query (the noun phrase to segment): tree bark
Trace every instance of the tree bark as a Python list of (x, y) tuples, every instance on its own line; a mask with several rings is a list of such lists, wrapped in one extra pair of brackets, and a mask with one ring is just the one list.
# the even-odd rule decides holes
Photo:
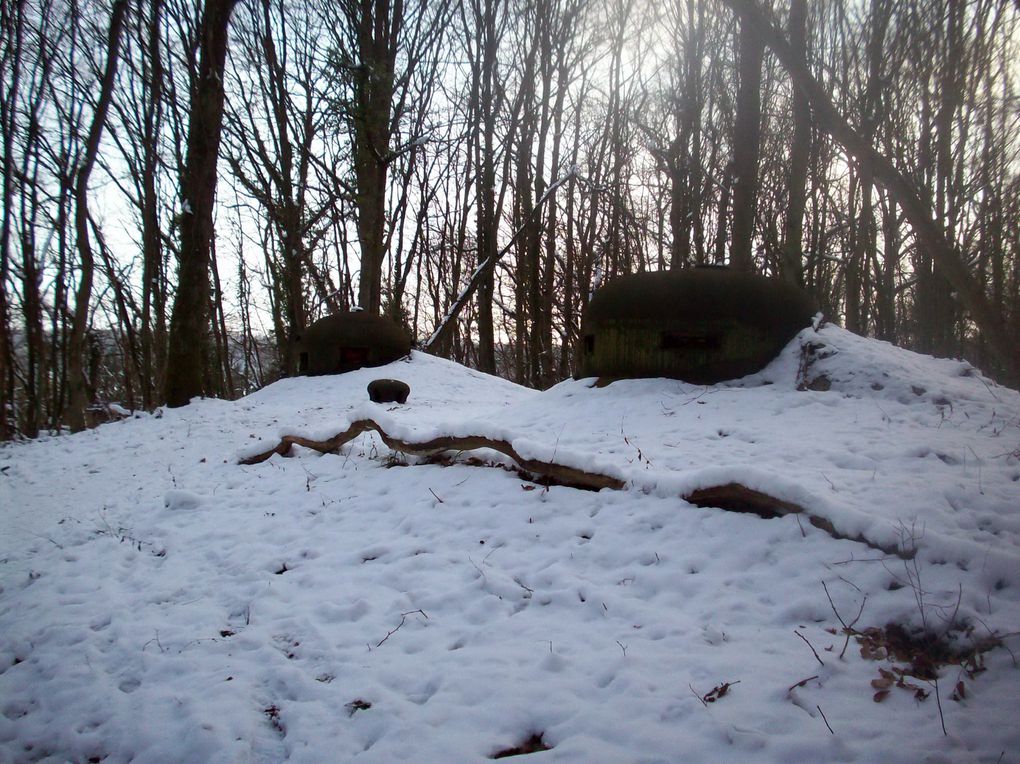
[(147, 94), (143, 116), (142, 239), (143, 259), (141, 339), (143, 374), (142, 386), (143, 406), (150, 410), (162, 396), (162, 384), (166, 362), (166, 307), (165, 280), (156, 183), (159, 166), (159, 154), (158, 143), (162, 120), (163, 68), (161, 57), (161, 25), (162, 0), (151, 0), (150, 17), (146, 26), (145, 57), (149, 67), (149, 75), (144, 86)]
[(5, 40), (2, 51), (4, 68), (10, 70), (10, 76), (0, 97), (0, 134), (2, 138), (2, 154), (0, 158), (2, 177), (2, 191), (0, 195), (0, 442), (11, 439), (18, 430), (14, 408), (14, 359), (12, 327), (6, 286), (11, 264), (11, 246), (13, 223), (13, 207), (15, 196), (15, 181), (14, 142), (17, 119), (16, 105), (19, 97), (24, 25), (24, 0), (18, 0), (9, 4), (8, 12), (2, 15), (2, 30)]
[[(494, 97), (499, 39), (497, 29), (497, 15), (501, 14), (499, 1), (489, 0), (475, 7), (478, 37), (477, 90), (476, 115), (481, 132), (476, 138), (477, 160), (476, 187), (477, 207), (476, 226), (477, 264), (483, 263), (495, 258), (497, 251), (498, 218), (496, 208), (495, 138), (497, 113), (497, 104)], [(477, 305), (477, 319), (479, 339), (478, 350), (478, 366), (482, 372), (496, 374), (495, 338), (493, 315), (494, 279), (491, 273), (479, 285)]]
[[(963, 98), (962, 70), (965, 65), (964, 22), (964, 4), (950, 1), (946, 5), (942, 22), (945, 26), (945, 53), (938, 76), (938, 98), (935, 116), (935, 213), (943, 223), (947, 237), (951, 242), (955, 239), (959, 211), (957, 191), (954, 181), (955, 168), (954, 153), (957, 138), (954, 128)], [(957, 309), (952, 297), (951, 286), (938, 262), (933, 260), (931, 272), (931, 324), (927, 329), (934, 355), (949, 356), (958, 351), (956, 341)]]
[(733, 191), (732, 236), (730, 247), (730, 266), (736, 270), (749, 272), (755, 269), (752, 247), (758, 186), (761, 110), (761, 70), (765, 44), (754, 24), (742, 17), (739, 32), (739, 76), (736, 119), (734, 129), (733, 161), (735, 180)]
[(361, 270), (359, 286), (359, 304), (362, 309), (374, 314), (380, 314), (382, 299), (382, 267), (385, 254), (386, 197), (391, 131), (391, 118), (398, 40), (404, 20), (404, 6), (402, 0), (368, 0), (350, 6), (358, 9), (354, 14), (358, 59), (354, 62), (353, 149), (357, 191), (356, 196), (358, 212), (357, 226), (361, 251)]
[[(807, 179), (811, 148), (811, 111), (807, 98), (801, 90), (794, 89), (792, 100), (793, 134), (790, 152), (788, 181), (789, 197), (784, 226), (784, 239), (780, 267), (780, 274), (782, 278), (798, 286), (803, 286), (803, 222), (807, 197)], [(806, 63), (807, 0), (792, 0), (788, 24), (793, 54)]]
[(83, 430), (86, 425), (85, 412), (89, 398), (83, 363), (95, 265), (89, 232), (88, 185), (90, 176), (95, 164), (112, 96), (119, 55), (120, 40), (128, 7), (128, 0), (116, 0), (112, 8), (108, 39), (107, 58), (98, 98), (86, 142), (84, 156), (76, 174), (74, 194), (75, 200), (75, 232), (81, 274), (75, 298), (75, 305), (68, 350), (68, 372), (69, 398), (67, 421), (73, 432)]
[(208, 392), (204, 372), (210, 325), (210, 254), (214, 231), (213, 216), (217, 179), (216, 170), (221, 137), (224, 99), (223, 76), (228, 44), (229, 21), (237, 0), (207, 0), (200, 27), (198, 72), (192, 96), (187, 145), (187, 157), (181, 184), (184, 207), (180, 221), (180, 262), (177, 291), (171, 319), (165, 397), (170, 407), (186, 405), (192, 398)]

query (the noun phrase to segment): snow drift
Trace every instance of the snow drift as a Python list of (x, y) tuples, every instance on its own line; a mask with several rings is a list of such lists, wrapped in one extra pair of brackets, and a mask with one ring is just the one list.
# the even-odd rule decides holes
[[(611, 762), (742, 761), (1016, 762), (1020, 677), (1013, 660), (1020, 620), (1020, 398), (961, 362), (935, 360), (828, 327), (802, 332), (766, 370), (741, 380), (705, 387), (669, 380), (632, 380), (596, 389), (590, 380), (569, 380), (541, 394), (426, 355), (338, 376), (284, 380), (238, 402), (207, 400), (74, 435), (4, 446), (0, 454), (0, 760), (19, 761), (478, 761), (539, 738), (549, 750), (528, 754), (535, 761)], [(363, 417), (403, 440), (478, 434), (510, 442), (520, 455), (620, 477), (625, 489), (594, 491), (536, 484), (517, 472), (474, 464), (511, 465), (497, 452), (449, 453), (439, 461), (395, 453), (371, 432), (324, 456), (304, 449), (248, 467), (237, 459), (272, 448), (284, 433), (325, 440)], [(842, 626), (859, 614), (855, 631), (892, 623), (949, 635), (962, 645), (1001, 636), (1004, 645), (981, 655), (981, 666), (942, 665), (937, 680), (878, 686), (897, 666), (863, 642), (847, 639)], [(678, 497), (730, 481), (809, 509), (842, 535), (911, 553), (909, 560), (831, 535), (792, 515), (771, 519), (689, 504)], [(365, 385), (377, 376), (403, 379), (414, 391), (406, 407), (370, 404)]]

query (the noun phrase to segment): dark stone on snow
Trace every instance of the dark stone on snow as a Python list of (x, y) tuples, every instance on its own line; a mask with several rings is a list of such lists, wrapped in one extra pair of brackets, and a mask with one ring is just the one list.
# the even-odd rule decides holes
[(396, 402), (400, 404), (405, 404), (411, 389), (405, 382), (393, 379), (376, 379), (369, 383), (367, 387), (369, 396), (371, 401), (377, 403), (383, 403)]

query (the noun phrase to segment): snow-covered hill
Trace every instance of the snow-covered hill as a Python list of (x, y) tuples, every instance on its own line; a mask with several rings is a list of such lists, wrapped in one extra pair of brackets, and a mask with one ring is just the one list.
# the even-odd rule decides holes
[[(1020, 674), (1014, 660), (1020, 629), (1020, 394), (990, 382), (964, 363), (934, 360), (827, 327), (803, 332), (767, 370), (738, 382), (704, 388), (670, 380), (621, 381), (602, 388), (571, 379), (541, 394), (429, 356), (339, 376), (285, 380), (235, 403), (208, 400), (84, 433), (0, 448), (0, 761), (147, 762), (471, 762), (540, 739), (546, 748), (524, 761), (615, 762), (1020, 762)], [(364, 417), (405, 441), (478, 434), (511, 442), (519, 454), (623, 478), (627, 488), (597, 492), (536, 484), (512, 471), (475, 463), (511, 463), (494, 452), (463, 454), (441, 464), (393, 453), (371, 433), (324, 457), (306, 448), (248, 467), (238, 460), (274, 446), (283, 432), (325, 439)], [(793, 514), (773, 520), (685, 502), (692, 491), (735, 482), (803, 508), (832, 534)], [(895, 645), (889, 623), (932, 632), (960, 650), (1002, 639), (1003, 646), (938, 667), (938, 681), (926, 677), (917, 644)], [(365, 384), (376, 377), (399, 377), (413, 388), (406, 407), (369, 404)]]

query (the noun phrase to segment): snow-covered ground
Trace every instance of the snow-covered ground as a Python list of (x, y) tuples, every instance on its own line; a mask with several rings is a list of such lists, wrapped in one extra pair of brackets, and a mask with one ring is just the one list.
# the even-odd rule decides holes
[[(540, 736), (549, 750), (528, 755), (528, 762), (1020, 762), (1020, 535), (1020, 393), (995, 385), (962, 362), (937, 361), (827, 327), (803, 332), (766, 371), (738, 382), (707, 387), (666, 380), (621, 381), (602, 388), (571, 379), (541, 394), (428, 356), (339, 376), (285, 380), (235, 403), (210, 400), (68, 436), (0, 447), (0, 761), (145, 762), (472, 762)], [(473, 434), (508, 439), (521, 454), (625, 478), (628, 488), (596, 492), (537, 485), (508, 470), (467, 464), (468, 456), (496, 461), (495, 453), (466, 454), (446, 466), (392, 454), (376, 435), (362, 435), (334, 456), (296, 448), (294, 456), (243, 467), (238, 458), (274, 446), (282, 432), (323, 439), (368, 416), (403, 440)], [(937, 684), (907, 676), (898, 688), (894, 661), (867, 659), (857, 638), (846, 642), (840, 617), (860, 632), (894, 622), (943, 634), (951, 621), (970, 627), (959, 645), (1001, 636), (1004, 644), (983, 654), (983, 667), (942, 666)], [(795, 515), (774, 519), (687, 504), (680, 496), (733, 481), (799, 505), (854, 541), (836, 539)], [(398, 377), (413, 388), (405, 407), (370, 404), (364, 386), (376, 377)], [(867, 544), (917, 553), (910, 562)], [(806, 371), (801, 347), (816, 344)], [(796, 390), (803, 379), (828, 390)]]

